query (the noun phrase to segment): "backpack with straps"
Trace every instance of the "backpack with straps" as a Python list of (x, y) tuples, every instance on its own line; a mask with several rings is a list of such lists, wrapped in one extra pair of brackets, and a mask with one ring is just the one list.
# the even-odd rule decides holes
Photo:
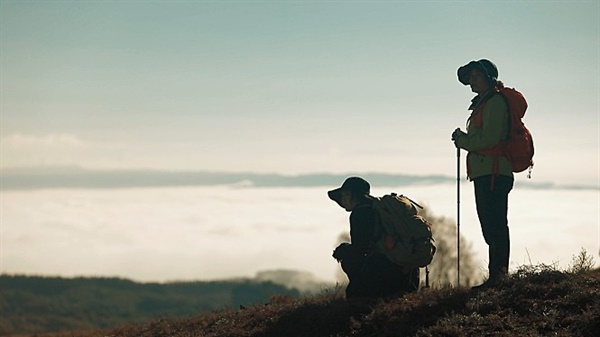
[(427, 220), (418, 215), (416, 207), (423, 208), (405, 196), (392, 193), (379, 198), (375, 198), (373, 202), (373, 207), (380, 217), (380, 221), (383, 228), (383, 232), (376, 244), (376, 250), (382, 253), (393, 262), (399, 265), (410, 268), (421, 267), (425, 267), (430, 264), (436, 251), (436, 247), (432, 236), (431, 225)]
[(507, 158), (511, 165), (513, 172), (517, 173), (529, 169), (528, 177), (531, 177), (531, 171), (533, 167), (533, 160), (534, 150), (533, 139), (531, 133), (524, 124), (522, 120), (527, 109), (528, 105), (524, 97), (520, 92), (513, 88), (508, 88), (501, 86), (497, 91), (505, 100), (507, 104), (509, 113), (509, 134), (507, 139), (501, 142), (491, 149), (476, 151), (482, 155), (503, 156)]

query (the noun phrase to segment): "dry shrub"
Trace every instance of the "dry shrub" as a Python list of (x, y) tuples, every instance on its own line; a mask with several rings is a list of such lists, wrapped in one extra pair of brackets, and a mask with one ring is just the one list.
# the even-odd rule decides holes
[(583, 248), (582, 248), (578, 255), (574, 255), (572, 259), (571, 265), (569, 267), (569, 272), (575, 273), (586, 272), (592, 270), (595, 265), (595, 262), (592, 256)]

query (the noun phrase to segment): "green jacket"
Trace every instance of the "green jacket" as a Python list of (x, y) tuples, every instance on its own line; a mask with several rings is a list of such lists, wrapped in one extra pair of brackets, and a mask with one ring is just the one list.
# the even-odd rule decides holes
[[(501, 141), (507, 139), (509, 130), (509, 116), (507, 103), (503, 97), (498, 93), (494, 93), (490, 98), (478, 104), (479, 96), (474, 99), (473, 104), (470, 109), (474, 110), (470, 117), (467, 127), (467, 133), (456, 140), (456, 146), (469, 152), (467, 159), (469, 178), (471, 180), (478, 177), (492, 174), (493, 157), (477, 153), (477, 151), (492, 148)], [(502, 156), (498, 158), (498, 174), (513, 177), (512, 168), (506, 157)]]

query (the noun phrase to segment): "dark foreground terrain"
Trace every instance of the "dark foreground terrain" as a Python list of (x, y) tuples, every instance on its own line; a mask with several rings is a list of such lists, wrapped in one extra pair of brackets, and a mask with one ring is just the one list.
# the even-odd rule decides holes
[(144, 337), (175, 336), (400, 336), (600, 336), (600, 269), (563, 272), (549, 266), (532, 266), (522, 268), (497, 288), (478, 291), (465, 288), (427, 289), (402, 297), (373, 300), (345, 301), (341, 291), (333, 291), (316, 296), (296, 298), (287, 296), (275, 296), (268, 303), (235, 310), (222, 310), (183, 319), (158, 318), (148, 322), (102, 330), (74, 331), (50, 334), (54, 336), (76, 336), (81, 337), (104, 336), (140, 336)]

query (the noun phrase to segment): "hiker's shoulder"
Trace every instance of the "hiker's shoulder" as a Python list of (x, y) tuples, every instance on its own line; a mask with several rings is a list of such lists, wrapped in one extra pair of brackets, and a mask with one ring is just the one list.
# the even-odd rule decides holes
[(506, 99), (501, 92), (497, 92), (493, 94), (492, 94), (486, 103), (486, 106), (492, 104), (490, 105), (495, 105), (506, 106)]
[(485, 105), (484, 110), (491, 111), (499, 111), (503, 112), (508, 110), (508, 106), (505, 98), (499, 93), (495, 93), (486, 101)]
[(351, 216), (353, 218), (360, 218), (371, 217), (375, 216), (376, 212), (373, 206), (373, 202), (367, 202), (359, 205), (352, 211)]

